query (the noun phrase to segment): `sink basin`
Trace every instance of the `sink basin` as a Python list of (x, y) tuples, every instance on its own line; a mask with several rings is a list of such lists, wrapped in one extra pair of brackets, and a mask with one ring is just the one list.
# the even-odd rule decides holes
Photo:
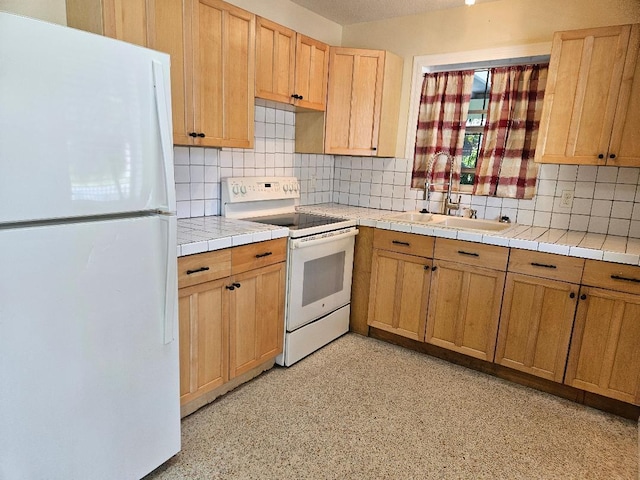
[(422, 213), (415, 211), (417, 212), (407, 212), (391, 216), (385, 217), (385, 220), (404, 222), (413, 223), (428, 223), (433, 219), (433, 215), (429, 213)]
[(438, 226), (466, 230), (480, 231), (490, 233), (503, 233), (515, 227), (517, 224), (499, 222), (490, 220), (446, 216), (442, 215), (433, 218), (429, 224), (433, 226)]

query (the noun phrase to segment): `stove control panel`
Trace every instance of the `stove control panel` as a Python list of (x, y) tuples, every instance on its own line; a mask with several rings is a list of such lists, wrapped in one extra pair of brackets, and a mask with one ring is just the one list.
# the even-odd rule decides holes
[(248, 202), (269, 200), (296, 199), (300, 198), (300, 188), (299, 183), (296, 177), (229, 177), (221, 179), (223, 203), (231, 203)]

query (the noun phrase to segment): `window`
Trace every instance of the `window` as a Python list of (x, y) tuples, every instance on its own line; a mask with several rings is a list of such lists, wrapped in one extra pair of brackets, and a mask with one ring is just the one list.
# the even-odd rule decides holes
[(488, 69), (475, 70), (468, 113), (465, 128), (460, 177), (460, 185), (473, 185), (479, 152), (482, 144), (483, 130), (486, 123), (489, 100), (490, 84), (490, 77)]
[[(419, 108), (423, 84), (424, 74), (442, 71), (464, 70), (485, 71), (492, 67), (528, 63), (538, 63), (548, 61), (551, 48), (551, 42), (543, 43), (458, 52), (419, 56), (414, 57), (409, 114), (406, 142), (405, 158), (414, 158), (416, 134)], [(470, 125), (465, 128), (465, 141), (462, 147), (464, 151), (464, 157), (460, 190), (471, 193), (475, 172), (474, 164), (477, 160), (482, 139), (482, 126), (486, 119), (486, 97), (483, 112), (474, 112), (475, 117), (470, 120)], [(478, 98), (482, 89), (479, 82), (474, 82), (474, 90), (470, 105), (470, 110), (481, 110), (477, 105), (482, 101)], [(412, 177), (412, 188), (423, 188), (421, 181), (415, 181)], [(491, 85), (485, 84), (486, 96)]]

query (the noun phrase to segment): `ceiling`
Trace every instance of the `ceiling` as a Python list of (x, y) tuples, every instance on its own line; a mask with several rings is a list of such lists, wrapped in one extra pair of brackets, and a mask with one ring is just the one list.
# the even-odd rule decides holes
[[(290, 0), (293, 2), (341, 25), (347, 25), (423, 13), (430, 11), (461, 7), (465, 6), (464, 0)], [(496, 0), (476, 0), (477, 4)]]

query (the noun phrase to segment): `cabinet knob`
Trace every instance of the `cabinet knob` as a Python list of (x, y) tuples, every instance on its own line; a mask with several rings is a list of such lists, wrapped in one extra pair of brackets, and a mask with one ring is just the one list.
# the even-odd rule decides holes
[(571, 292), (569, 296), (571, 299), (575, 298), (575, 296), (576, 296), (574, 292)]
[(428, 265), (425, 265), (424, 268), (424, 270), (428, 271), (430, 268)]
[(616, 155), (614, 154), (610, 154), (609, 157), (611, 159), (615, 159), (616, 157)]
[(197, 137), (204, 138), (205, 136), (205, 134), (203, 133), (199, 133), (198, 132)]
[(236, 288), (240, 288), (241, 286), (241, 284), (236, 282), (231, 285)]
[(582, 294), (580, 297), (581, 300), (586, 300), (587, 296), (586, 294)]
[(598, 159), (602, 159), (604, 158), (604, 154), (599, 154), (598, 157)]
[(436, 271), (438, 267), (437, 266), (433, 266), (432, 269), (432, 271)]
[(199, 135), (195, 132), (191, 132), (188, 134), (189, 136), (194, 138), (198, 136)]
[(235, 286), (233, 285), (228, 285), (224, 287), (228, 290), (235, 290)]
[(377, 151), (377, 147), (372, 147), (371, 150), (373, 151)]

